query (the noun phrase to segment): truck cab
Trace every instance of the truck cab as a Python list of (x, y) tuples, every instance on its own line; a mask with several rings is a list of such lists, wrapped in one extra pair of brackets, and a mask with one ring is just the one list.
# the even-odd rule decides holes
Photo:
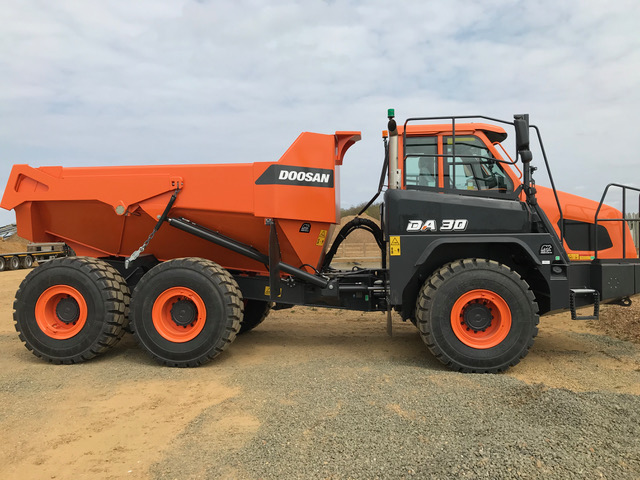
[[(509, 136), (503, 127), (485, 123), (463, 123), (455, 125), (455, 131), (451, 124), (417, 125), (398, 126), (398, 134), (404, 136), (404, 141), (398, 144), (398, 168), (401, 172), (401, 189), (412, 190), (436, 191), (441, 193), (525, 201), (525, 195), (522, 190), (523, 172), (502, 144)], [(638, 258), (630, 230), (620, 228), (620, 223), (605, 221), (596, 225), (595, 218), (600, 203), (582, 197), (536, 185), (538, 202), (556, 234), (561, 239), (569, 259), (573, 261), (590, 261), (596, 257), (596, 249), (598, 258)], [(603, 204), (599, 212), (599, 219), (612, 219), (621, 218), (622, 214), (619, 210)]]

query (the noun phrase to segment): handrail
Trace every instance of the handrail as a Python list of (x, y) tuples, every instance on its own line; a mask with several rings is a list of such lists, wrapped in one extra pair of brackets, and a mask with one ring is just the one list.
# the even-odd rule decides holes
[[(421, 121), (450, 120), (452, 127), (452, 155), (445, 155), (449, 157), (455, 158), (455, 139), (456, 135), (455, 130), (455, 123), (456, 119), (482, 119), (514, 126), (514, 123), (503, 120), (481, 115), (467, 115), (463, 116), (452, 116), (430, 117), (412, 117), (405, 120), (403, 127), (403, 153), (406, 159), (406, 136), (407, 126), (410, 122)], [(513, 165), (517, 164), (517, 151), (516, 154), (516, 160), (506, 161), (507, 160), (492, 159), (500, 163), (505, 163)], [(442, 154), (439, 156), (445, 156)], [(462, 158), (459, 154), (458, 156)]]
[(543, 158), (544, 160), (547, 172), (552, 188), (559, 214), (560, 228), (560, 241), (562, 245), (563, 243), (565, 226), (564, 223), (564, 219), (561, 204), (557, 192), (553, 178), (548, 160), (546, 154), (540, 131), (536, 125), (530, 125), (531, 128), (535, 129)]
[[(595, 247), (594, 258), (598, 260), (598, 236), (597, 232), (598, 226), (598, 222), (605, 222), (609, 221), (614, 222), (621, 222), (622, 226), (622, 247), (623, 259), (626, 259), (626, 222), (640, 222), (640, 218), (627, 218), (626, 211), (626, 198), (627, 190), (638, 192), (638, 207), (640, 212), (640, 188), (615, 183), (611, 183), (606, 186), (595, 214), (594, 222), (595, 224)], [(616, 187), (622, 189), (622, 218), (604, 219), (599, 219), (598, 216), (603, 205), (604, 205), (604, 201), (611, 187)]]

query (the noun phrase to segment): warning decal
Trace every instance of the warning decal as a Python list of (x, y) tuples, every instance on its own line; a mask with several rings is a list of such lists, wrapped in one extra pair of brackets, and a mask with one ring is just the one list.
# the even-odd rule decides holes
[(400, 256), (401, 254), (401, 249), (400, 236), (390, 236), (389, 245), (390, 256)]
[(320, 230), (316, 244), (318, 246), (323, 246), (325, 242), (327, 234), (327, 230)]
[[(270, 296), (271, 291), (270, 290), (270, 286), (266, 286), (264, 291), (264, 295), (266, 296)], [(282, 289), (281, 287), (279, 293), (278, 297), (282, 297)]]

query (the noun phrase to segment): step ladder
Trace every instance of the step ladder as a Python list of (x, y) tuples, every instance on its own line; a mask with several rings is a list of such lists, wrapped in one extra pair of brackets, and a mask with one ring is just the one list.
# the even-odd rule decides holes
[[(570, 289), (570, 302), (571, 320), (599, 320), (600, 300), (600, 295), (598, 291), (594, 289)], [(576, 304), (575, 300), (577, 296), (587, 296), (591, 295), (593, 299), (594, 312), (593, 315), (588, 315), (578, 316), (576, 310)]]

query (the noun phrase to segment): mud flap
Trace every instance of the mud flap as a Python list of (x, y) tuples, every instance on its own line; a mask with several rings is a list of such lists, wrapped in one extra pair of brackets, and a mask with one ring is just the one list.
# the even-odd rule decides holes
[(280, 269), (281, 255), (277, 234), (275, 219), (266, 219), (266, 224), (270, 226), (269, 241), (269, 294), (270, 300), (275, 302), (280, 295), (281, 287)]

